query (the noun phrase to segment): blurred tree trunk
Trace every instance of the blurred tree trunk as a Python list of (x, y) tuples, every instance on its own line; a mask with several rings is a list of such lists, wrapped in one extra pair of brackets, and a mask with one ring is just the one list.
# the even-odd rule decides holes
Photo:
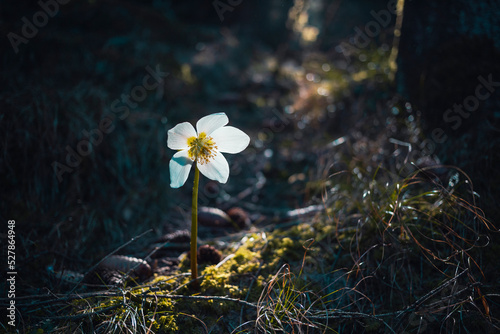
[[(469, 126), (480, 120), (480, 116), (485, 116), (484, 110), (495, 108), (494, 98), (499, 96), (500, 87), (496, 86), (488, 99), (479, 101), (479, 106), (471, 112), (470, 118), (452, 110), (455, 104), (462, 104), (467, 97), (476, 94), (475, 89), (481, 82), (480, 76), (487, 79), (490, 74), (494, 82), (500, 82), (500, 0), (445, 0), (441, 1), (429, 0), (405, 0), (403, 24), (399, 50), (397, 80), (399, 91), (422, 111), (424, 119), (429, 127), (441, 127), (445, 129), (459, 130), (465, 123)], [(474, 109), (474, 99), (469, 99), (470, 109)], [(464, 117), (463, 122), (458, 121), (457, 116)], [(494, 119), (493, 113), (486, 116)], [(452, 112), (445, 113), (450, 107)]]
[(405, 0), (398, 59), (398, 71), (396, 77), (399, 92), (420, 111), (426, 127), (427, 137), (432, 139), (434, 146), (429, 148), (430, 154), (436, 154), (445, 163), (461, 167), (470, 175), (487, 213), (490, 218), (500, 218), (500, 210), (496, 202), (500, 193), (500, 176), (496, 169), (500, 162), (500, 1), (496, 0), (417, 0)]
[[(456, 130), (463, 125), (456, 119), (457, 113), (453, 111), (454, 104), (462, 104), (467, 97), (475, 94), (476, 86), (481, 83), (479, 77), (487, 78), (491, 73), (493, 82), (500, 82), (500, 1), (486, 0), (471, 1), (467, 0), (449, 0), (443, 1), (425, 0), (413, 1), (405, 0), (403, 24), (399, 49), (397, 82), (400, 93), (421, 109), (428, 127), (441, 127)], [(471, 125), (478, 121), (484, 109), (491, 109), (494, 104), (491, 97), (499, 97), (500, 87), (494, 87), (495, 91), (487, 101), (481, 101), (477, 109), (471, 112), (470, 122), (461, 122)], [(466, 101), (472, 104), (468, 109), (473, 109), (473, 101)], [(451, 108), (452, 112), (444, 113)]]

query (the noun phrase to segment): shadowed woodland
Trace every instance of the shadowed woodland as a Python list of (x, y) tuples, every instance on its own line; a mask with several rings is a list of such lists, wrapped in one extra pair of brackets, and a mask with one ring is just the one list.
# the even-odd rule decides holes
[[(325, 0), (223, 0), (205, 1), (24, 0), (0, 4), (1, 58), (0, 102), (2, 275), (0, 305), (8, 313), (0, 319), (0, 332), (15, 333), (497, 333), (500, 329), (499, 266), (500, 126), (500, 4), (493, 1)], [(231, 173), (226, 184), (200, 178), (198, 239), (199, 287), (190, 284), (191, 174), (183, 188), (170, 188), (169, 162), (175, 152), (167, 147), (167, 131), (182, 121), (194, 124), (203, 116), (221, 111), (229, 115), (229, 124), (243, 130), (251, 139), (249, 147), (239, 154), (227, 155)]]

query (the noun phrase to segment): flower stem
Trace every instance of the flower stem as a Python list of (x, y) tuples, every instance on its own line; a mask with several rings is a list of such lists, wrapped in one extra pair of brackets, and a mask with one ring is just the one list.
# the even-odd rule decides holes
[(199, 170), (195, 164), (195, 172), (193, 189), (192, 200), (192, 212), (191, 235), (191, 249), (190, 253), (191, 263), (191, 276), (193, 280), (197, 279), (198, 274), (197, 265), (197, 237), (198, 223), (197, 225), (198, 219), (198, 202), (197, 204), (198, 196), (199, 174)]

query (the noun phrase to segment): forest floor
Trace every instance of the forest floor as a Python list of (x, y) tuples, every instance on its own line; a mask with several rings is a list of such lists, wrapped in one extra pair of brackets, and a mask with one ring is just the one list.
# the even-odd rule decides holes
[[(16, 55), (5, 56), (7, 85), (2, 91), (0, 125), (4, 143), (2, 172), (4, 220), (15, 220), (15, 328), (1, 318), (2, 330), (25, 333), (171, 333), (309, 332), (314, 333), (494, 333), (499, 329), (498, 229), (489, 218), (490, 212), (472, 186), (474, 182), (460, 167), (442, 165), (438, 156), (413, 155), (427, 135), (420, 112), (395, 92), (390, 61), (393, 37), (389, 31), (353, 54), (318, 49), (303, 32), (292, 30), (276, 51), (243, 29), (182, 21), (160, 7), (124, 2), (118, 10), (112, 1), (72, 3)], [(201, 206), (199, 240), (201, 247), (199, 287), (191, 285), (188, 257), (192, 175), (180, 189), (170, 189), (168, 164), (173, 152), (166, 147), (166, 132), (179, 122), (190, 121), (224, 110), (233, 125), (249, 134), (252, 144), (240, 154), (227, 156), (232, 171), (225, 186), (202, 178), (199, 201)], [(92, 151), (76, 159), (66, 156), (83, 150), (85, 135), (95, 139)], [(109, 118), (112, 123), (99, 135), (99, 126)], [(11, 299), (1, 296), (0, 305), (7, 308)], [(142, 24), (128, 25), (135, 16)]]

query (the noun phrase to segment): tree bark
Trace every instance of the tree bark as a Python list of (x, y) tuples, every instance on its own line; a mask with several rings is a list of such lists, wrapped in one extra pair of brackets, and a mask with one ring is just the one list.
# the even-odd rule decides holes
[[(475, 99), (467, 97), (476, 95), (475, 89), (481, 82), (480, 77), (486, 78), (491, 75), (493, 81), (500, 83), (500, 1), (486, 0), (471, 1), (465, 0), (423, 0), (415, 1), (405, 0), (404, 15), (401, 39), (399, 49), (397, 82), (399, 92), (420, 109), (429, 128), (441, 127), (455, 135), (455, 130), (469, 128), (479, 122), (482, 117), (489, 117), (491, 121), (498, 121), (494, 114), (493, 109), (499, 110), (498, 100), (500, 87), (494, 87), (495, 91), (486, 99), (479, 101), (479, 106), (474, 108)], [(460, 115), (454, 109), (454, 105), (462, 104), (469, 103), (468, 109), (476, 109), (471, 111), (466, 110)], [(456, 116), (463, 117), (462, 123), (457, 120)]]
[[(460, 167), (470, 176), (474, 184), (474, 191), (480, 194), (479, 200), (490, 219), (500, 219), (500, 210), (497, 204), (500, 193), (500, 176), (497, 171), (500, 161), (500, 1), (486, 0), (471, 1), (467, 0), (406, 0), (403, 13), (403, 23), (399, 48), (396, 82), (399, 92), (420, 111), (425, 125), (426, 137), (434, 140), (434, 147), (430, 153), (438, 156), (443, 163)], [(432, 133), (439, 133), (438, 141)]]

